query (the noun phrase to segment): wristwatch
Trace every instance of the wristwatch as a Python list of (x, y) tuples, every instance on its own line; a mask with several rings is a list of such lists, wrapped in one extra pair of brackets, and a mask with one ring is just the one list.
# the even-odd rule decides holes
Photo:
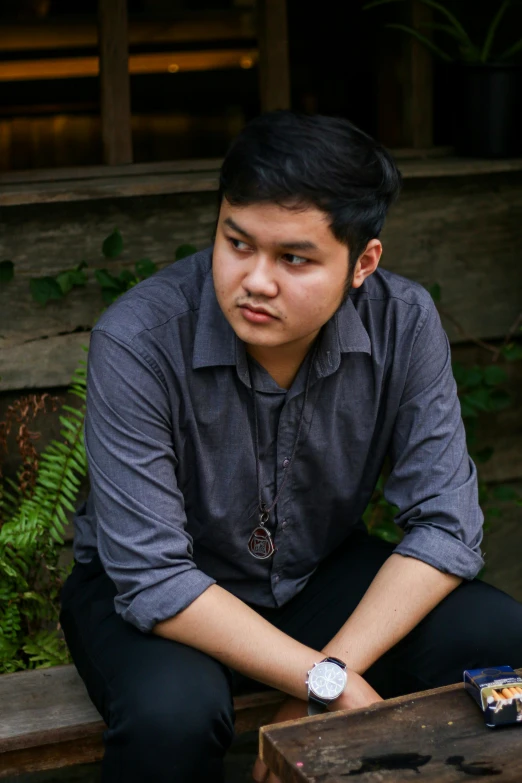
[(342, 661), (333, 657), (328, 657), (315, 664), (308, 672), (308, 679), (306, 683), (308, 686), (308, 715), (316, 715), (326, 711), (328, 705), (333, 701), (339, 697), (346, 687), (347, 681), (346, 664)]

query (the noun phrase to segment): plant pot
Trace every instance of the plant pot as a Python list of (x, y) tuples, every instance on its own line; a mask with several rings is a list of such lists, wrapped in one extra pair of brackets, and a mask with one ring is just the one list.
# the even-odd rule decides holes
[(458, 64), (453, 67), (454, 82), (453, 109), (453, 141), (457, 155), (464, 156), (495, 158), (501, 158), (522, 156), (522, 65), (470, 65)]

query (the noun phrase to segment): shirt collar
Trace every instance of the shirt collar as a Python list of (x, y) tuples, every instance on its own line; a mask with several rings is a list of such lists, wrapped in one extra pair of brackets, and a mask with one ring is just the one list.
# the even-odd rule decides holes
[[(242, 345), (225, 317), (217, 300), (213, 282), (212, 270), (210, 269), (205, 279), (202, 291), (194, 344), (192, 367), (196, 369), (211, 366), (230, 365), (244, 364), (241, 360), (245, 353)], [(348, 298), (324, 327), (316, 359), (317, 376), (324, 377), (330, 375), (339, 368), (342, 353), (359, 352), (371, 354), (370, 338), (350, 297)], [(246, 373), (246, 367), (240, 368)]]

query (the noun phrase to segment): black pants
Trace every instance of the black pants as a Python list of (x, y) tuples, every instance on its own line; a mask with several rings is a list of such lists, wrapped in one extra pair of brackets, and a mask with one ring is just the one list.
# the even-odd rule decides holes
[[(96, 557), (89, 565), (76, 564), (62, 591), (61, 623), (71, 654), (92, 700), (108, 726), (104, 736), (105, 754), (102, 766), (103, 783), (215, 783), (222, 780), (222, 759), (235, 734), (232, 696), (249, 682), (210, 657), (182, 644), (141, 632), (114, 613), (115, 588)], [(384, 698), (460, 681), (465, 668), (501, 665), (522, 666), (522, 606), (508, 595), (478, 580), (463, 584), (445, 599), (406, 637), (367, 671), (365, 677)], [(343, 547), (321, 565), (302, 592), (280, 609), (259, 610), (268, 620), (294, 638), (320, 651), (349, 617), (393, 547), (364, 533), (355, 533)]]

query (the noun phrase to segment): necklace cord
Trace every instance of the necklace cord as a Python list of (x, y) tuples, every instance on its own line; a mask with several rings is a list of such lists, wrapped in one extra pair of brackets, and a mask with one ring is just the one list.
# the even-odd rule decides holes
[[(249, 361), (247, 360), (247, 365), (253, 401), (254, 409), (255, 453), (256, 459), (256, 476), (257, 484), (259, 513), (264, 516), (269, 514), (276, 505), (283, 490), (293, 465), (304, 420), (304, 413), (307, 401), (310, 384), (311, 372), (317, 352), (319, 341), (317, 339), (311, 356), (306, 380), (303, 403), (301, 409), (297, 431), (291, 455), (279, 490), (269, 507), (266, 507), (262, 500), (261, 492), (260, 471), (259, 440), (259, 431), (257, 410), (256, 393)], [(267, 517), (264, 521), (268, 521)]]

